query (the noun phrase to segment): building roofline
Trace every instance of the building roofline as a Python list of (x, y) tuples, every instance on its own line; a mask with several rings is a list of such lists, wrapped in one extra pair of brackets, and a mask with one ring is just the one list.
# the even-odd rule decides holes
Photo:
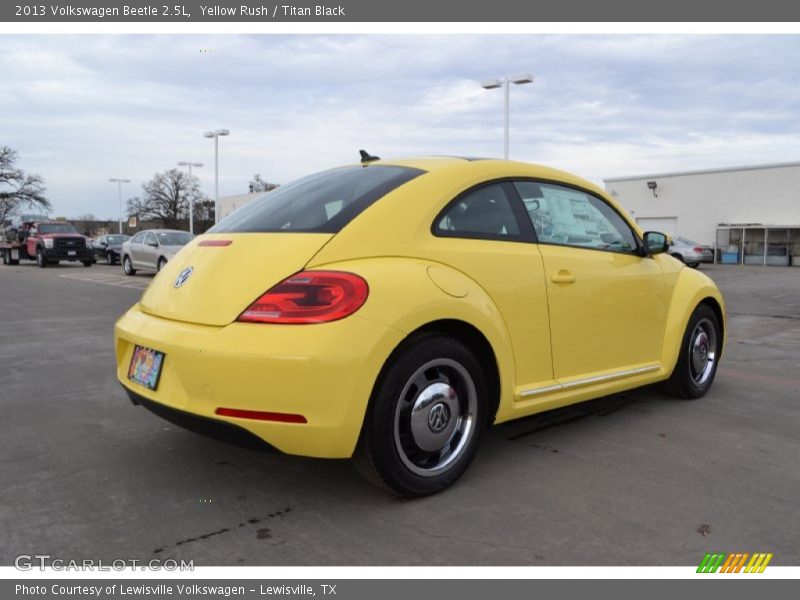
[(792, 167), (800, 167), (800, 162), (785, 162), (783, 163), (774, 163), (755, 165), (749, 165), (734, 167), (705, 169), (701, 170), (672, 172), (631, 176), (615, 177), (602, 179), (604, 183), (627, 181), (632, 181), (670, 177), (698, 175), (704, 174), (721, 173), (752, 170), (757, 170)]

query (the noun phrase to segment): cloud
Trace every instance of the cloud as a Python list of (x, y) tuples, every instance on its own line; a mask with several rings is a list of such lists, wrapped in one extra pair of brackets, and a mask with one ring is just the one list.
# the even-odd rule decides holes
[(19, 150), (21, 166), (44, 177), (57, 214), (70, 216), (90, 212), (100, 217), (116, 217), (116, 187), (107, 182), (108, 177), (127, 177), (135, 182), (124, 189), (126, 196), (138, 194), (142, 181), (182, 160), (203, 161), (206, 167), (196, 170), (208, 194), (213, 192), (213, 145), (201, 135), (204, 130), (227, 126), (233, 135), (220, 141), (221, 195), (242, 193), (256, 171), (270, 181), (285, 182), (312, 171), (355, 160), (360, 147), (385, 157), (419, 154), (501, 155), (503, 91), (480, 89), (480, 80), (522, 71), (534, 73), (536, 82), (511, 88), (511, 157), (569, 169), (597, 182), (611, 176), (797, 160), (800, 137), (800, 39), (796, 36), (541, 36), (502, 35), (356, 36), (334, 35), (8, 36), (0, 37), (0, 68), (6, 86), (0, 98), (0, 141)]

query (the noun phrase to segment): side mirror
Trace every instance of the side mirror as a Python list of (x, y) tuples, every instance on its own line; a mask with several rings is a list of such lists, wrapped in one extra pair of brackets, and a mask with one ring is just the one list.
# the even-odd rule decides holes
[(649, 231), (644, 233), (644, 238), (643, 238), (645, 249), (648, 255), (652, 255), (667, 252), (669, 247), (669, 239), (667, 235), (661, 232)]
[(158, 242), (152, 241), (150, 241), (146, 243), (148, 246), (156, 248), (158, 247)]

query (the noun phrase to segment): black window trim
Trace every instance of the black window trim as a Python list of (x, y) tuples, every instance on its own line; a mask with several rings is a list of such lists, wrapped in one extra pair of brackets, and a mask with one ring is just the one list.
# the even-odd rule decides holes
[[(519, 179), (504, 177), (478, 183), (461, 192), (446, 204), (433, 220), (430, 229), (432, 235), (436, 237), (445, 238), (472, 239), (524, 243), (537, 243), (535, 230), (522, 201), (512, 182)], [(494, 234), (486, 233), (449, 231), (441, 229), (438, 225), (447, 212), (464, 197), (484, 187), (501, 184), (506, 195), (520, 234)]]
[(645, 250), (643, 241), (638, 234), (629, 221), (617, 208), (608, 202), (601, 196), (583, 187), (562, 181), (541, 178), (523, 177), (516, 177), (512, 178), (507, 178), (511, 181), (514, 192), (525, 213), (526, 219), (530, 224), (531, 220), (524, 205), (524, 201), (512, 182), (528, 182), (546, 184), (563, 187), (584, 193), (595, 198), (604, 204), (620, 217), (624, 224), (628, 227), (632, 234), (637, 246), (634, 250), (628, 251), (588, 247), (572, 244), (537, 241), (538, 244), (573, 248), (577, 249), (643, 257), (652, 256)]

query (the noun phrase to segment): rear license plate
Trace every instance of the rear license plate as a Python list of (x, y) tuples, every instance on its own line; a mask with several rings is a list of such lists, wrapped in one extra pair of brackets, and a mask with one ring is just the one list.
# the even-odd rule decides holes
[(149, 348), (135, 345), (128, 373), (128, 379), (146, 387), (151, 390), (156, 390), (164, 360), (166, 354)]
[(76, 251), (68, 251), (68, 256), (74, 256), (76, 255)]

